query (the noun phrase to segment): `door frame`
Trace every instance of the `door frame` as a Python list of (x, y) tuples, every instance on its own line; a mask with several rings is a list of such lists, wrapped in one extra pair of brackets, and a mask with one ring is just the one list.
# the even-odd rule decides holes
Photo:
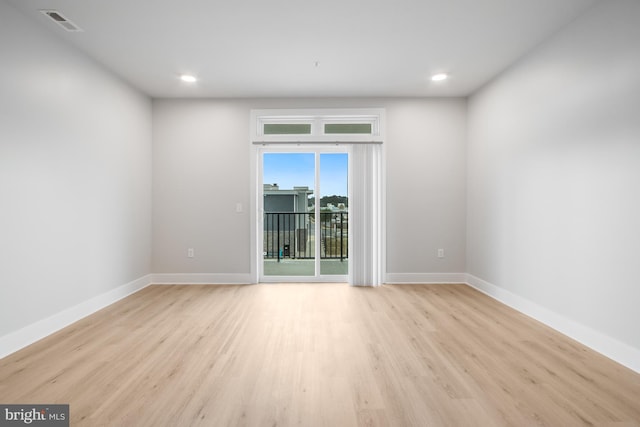
[[(320, 155), (326, 153), (346, 153), (348, 157), (348, 192), (347, 197), (351, 199), (352, 186), (351, 165), (351, 147), (347, 144), (307, 144), (303, 145), (281, 144), (270, 144), (270, 145), (257, 147), (254, 160), (256, 177), (255, 221), (253, 234), (256, 244), (255, 261), (252, 263), (257, 272), (256, 283), (294, 283), (307, 282), (344, 283), (348, 282), (349, 275), (321, 275), (321, 266), (319, 228), (320, 222), (316, 220), (314, 230), (315, 242), (315, 274), (311, 276), (264, 276), (263, 252), (264, 244), (264, 214), (263, 203), (264, 199), (263, 164), (263, 154), (268, 153), (315, 153), (315, 178), (314, 193), (316, 198), (315, 211), (315, 218), (320, 219)], [(353, 242), (352, 231), (353, 227), (349, 226), (348, 231), (348, 250), (351, 255)], [(351, 269), (351, 256), (347, 260), (349, 272)]]

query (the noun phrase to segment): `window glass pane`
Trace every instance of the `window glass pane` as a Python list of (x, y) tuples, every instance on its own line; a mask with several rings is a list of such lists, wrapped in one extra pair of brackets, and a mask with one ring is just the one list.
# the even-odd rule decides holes
[(265, 123), (264, 126), (264, 135), (273, 135), (306, 134), (311, 134), (311, 124), (299, 123)]
[(324, 134), (372, 134), (372, 125), (369, 123), (335, 123), (333, 124), (324, 124)]

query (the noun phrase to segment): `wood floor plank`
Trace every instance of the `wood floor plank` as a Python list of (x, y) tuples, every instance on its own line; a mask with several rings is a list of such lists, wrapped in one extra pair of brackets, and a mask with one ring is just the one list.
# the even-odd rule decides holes
[(0, 361), (0, 403), (70, 403), (72, 426), (537, 426), (595, 426), (640, 427), (640, 375), (464, 285), (397, 285), (378, 288), (355, 288), (340, 284), (281, 284), (246, 286), (151, 286)]

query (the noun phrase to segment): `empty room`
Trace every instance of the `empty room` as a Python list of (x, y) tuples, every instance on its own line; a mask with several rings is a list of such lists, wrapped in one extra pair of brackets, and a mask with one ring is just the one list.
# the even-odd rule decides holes
[(499, 0), (195, 1), (0, 0), (0, 426), (640, 426), (640, 2), (636, 0)]

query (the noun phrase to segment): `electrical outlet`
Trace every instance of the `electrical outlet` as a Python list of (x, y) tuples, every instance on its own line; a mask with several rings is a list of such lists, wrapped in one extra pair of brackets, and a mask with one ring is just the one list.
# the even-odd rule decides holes
[(194, 248), (188, 248), (187, 255), (188, 258), (194, 258), (195, 256)]
[(444, 256), (444, 249), (438, 249), (437, 252), (437, 257), (440, 258), (444, 258), (445, 254)]

